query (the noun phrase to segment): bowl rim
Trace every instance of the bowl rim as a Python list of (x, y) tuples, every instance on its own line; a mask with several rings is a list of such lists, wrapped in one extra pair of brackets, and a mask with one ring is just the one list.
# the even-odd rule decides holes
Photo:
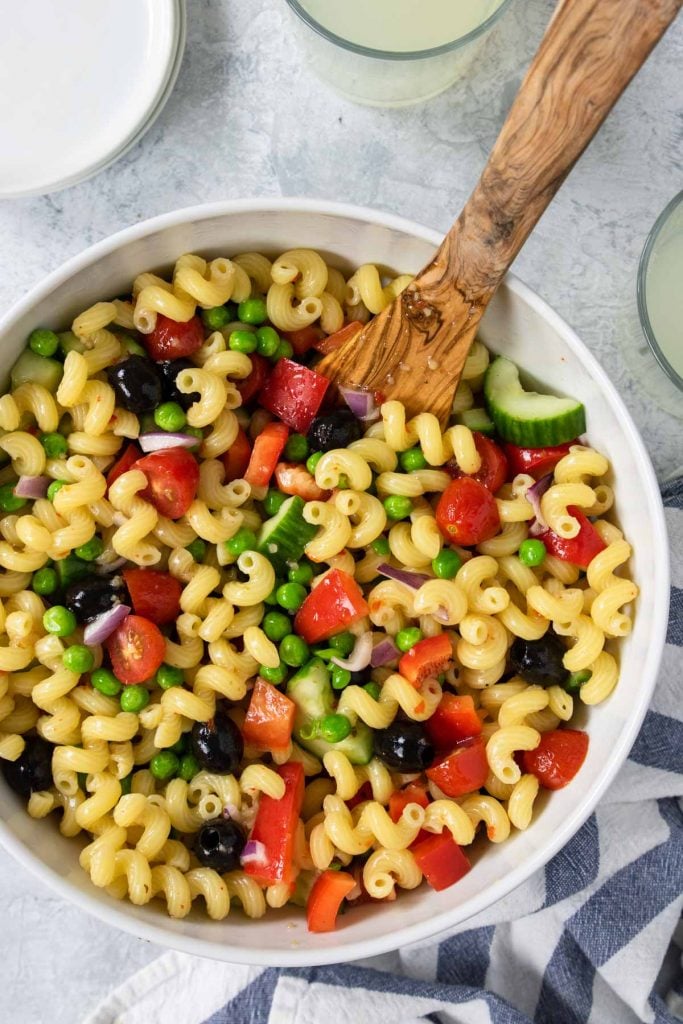
[[(647, 490), (656, 558), (652, 571), (655, 582), (655, 599), (649, 634), (649, 684), (642, 687), (607, 762), (590, 795), (565, 819), (563, 825), (529, 857), (468, 902), (466, 917), (460, 916), (461, 905), (383, 936), (317, 948), (263, 949), (257, 951), (220, 941), (171, 933), (152, 919), (143, 921), (75, 885), (65, 877), (56, 874), (0, 820), (0, 842), (9, 853), (60, 896), (108, 924), (152, 943), (210, 959), (261, 966), (295, 967), (314, 966), (351, 961), (392, 951), (414, 942), (433, 938), (497, 903), (552, 858), (565, 845), (588, 818), (625, 761), (649, 707), (663, 653), (668, 621), (669, 595), (669, 553), (666, 526), (658, 482), (644, 444), (629, 413), (611, 380), (587, 347), (558, 313), (514, 274), (508, 273), (504, 283), (557, 331), (572, 351), (579, 354), (584, 367), (617, 409)], [(110, 235), (72, 257), (37, 283), (0, 318), (0, 335), (53, 290), (106, 255), (145, 236), (190, 222), (237, 214), (290, 212), (357, 220), (409, 234), (437, 246), (442, 240), (441, 233), (406, 218), (361, 206), (317, 199), (269, 197), (223, 201), (184, 208), (141, 221)]]

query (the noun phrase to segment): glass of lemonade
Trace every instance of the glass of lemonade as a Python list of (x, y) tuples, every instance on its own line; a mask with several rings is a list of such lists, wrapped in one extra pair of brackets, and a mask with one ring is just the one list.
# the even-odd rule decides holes
[[(659, 364), (676, 386), (683, 391), (683, 190), (671, 200), (659, 216), (647, 239), (640, 261), (637, 290), (640, 319), (647, 340)], [(683, 416), (683, 398), (682, 394), (678, 414)]]
[(512, 0), (286, 0), (295, 16), (301, 42), (310, 64), (320, 78), (349, 99), (361, 103), (380, 106), (401, 106), (425, 100), (441, 92), (462, 76), (478, 54), (485, 35)]

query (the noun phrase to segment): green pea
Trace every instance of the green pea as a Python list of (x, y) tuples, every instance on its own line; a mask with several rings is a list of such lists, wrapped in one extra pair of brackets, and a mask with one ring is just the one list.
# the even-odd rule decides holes
[(186, 414), (180, 405), (172, 400), (161, 404), (154, 410), (154, 420), (156, 425), (162, 430), (169, 432), (178, 432), (183, 430), (187, 422)]
[(397, 495), (389, 495), (383, 502), (384, 508), (388, 517), (393, 520), (400, 520), (406, 518), (412, 510), (412, 503), (411, 499), (405, 496)]
[(592, 671), (588, 669), (585, 669), (580, 671), (570, 673), (564, 684), (564, 689), (570, 693), (578, 693), (583, 685), (591, 679), (592, 675)]
[(104, 668), (99, 668), (92, 672), (90, 678), (91, 683), (94, 688), (106, 696), (111, 697), (117, 696), (122, 691), (122, 684), (110, 669)]
[(275, 667), (271, 667), (262, 665), (259, 668), (259, 674), (265, 681), (277, 686), (284, 682), (287, 676), (287, 668), (282, 664)]
[(182, 734), (179, 740), (168, 749), (180, 757), (182, 755), (187, 751), (188, 743), (188, 734)]
[(292, 624), (290, 618), (281, 612), (275, 611), (269, 611), (264, 617), (262, 623), (262, 627), (267, 637), (273, 642), (278, 643), (284, 638), (292, 633)]
[(256, 535), (250, 530), (246, 528), (241, 528), (235, 535), (225, 542), (226, 549), (230, 555), (236, 558), (246, 551), (256, 549), (257, 543)]
[(274, 488), (270, 488), (262, 501), (264, 512), (269, 516), (275, 516), (280, 509), (282, 505), (288, 496)]
[(349, 489), (350, 485), (348, 478), (345, 474), (340, 474), (337, 484), (337, 488), (341, 490), (344, 489)]
[(34, 573), (32, 580), (32, 588), (36, 594), (43, 596), (48, 596), (53, 593), (58, 589), (58, 577), (56, 571), (50, 568), (42, 568)]
[(451, 579), (455, 577), (462, 564), (461, 559), (456, 552), (448, 548), (444, 548), (439, 553), (432, 561), (432, 569), (437, 577), (443, 579)]
[(256, 297), (251, 297), (239, 303), (237, 310), (237, 315), (240, 322), (249, 324), (258, 325), (263, 324), (267, 317), (267, 312), (266, 303), (264, 299)]
[(164, 690), (183, 685), (184, 681), (184, 675), (183, 670), (177, 667), (162, 663), (155, 675), (155, 682), (160, 688)]
[(223, 305), (203, 310), (201, 314), (202, 321), (207, 328), (212, 331), (219, 330), (231, 322), (232, 318), (230, 310)]
[(269, 358), (273, 357), (278, 349), (281, 340), (274, 328), (267, 326), (262, 326), (256, 331), (257, 343), (257, 352), (265, 357)]
[(306, 468), (311, 475), (315, 475), (315, 470), (320, 460), (323, 456), (323, 452), (318, 451), (311, 454), (306, 461)]
[(139, 685), (128, 685), (124, 687), (120, 695), (120, 705), (122, 710), (126, 712), (138, 713), (144, 709), (148, 704), (151, 696), (145, 686)]
[(371, 546), (374, 552), (378, 555), (385, 556), (385, 557), (390, 555), (390, 546), (387, 538), (381, 536), (372, 542)]
[(205, 542), (200, 538), (197, 538), (186, 546), (186, 550), (190, 553), (192, 557), (196, 562), (201, 563), (206, 556), (207, 546)]
[(278, 605), (277, 592), (283, 581), (276, 577), (274, 587), (270, 594), (265, 598), (265, 603), (271, 605)]
[(228, 342), (230, 350), (247, 354), (252, 353), (257, 349), (257, 339), (255, 333), (247, 330), (236, 330), (231, 332)]
[(421, 449), (418, 447), (400, 453), (399, 458), (399, 462), (402, 468), (406, 472), (410, 472), (426, 468), (428, 464), (426, 459)]
[(94, 656), (90, 648), (84, 645), (77, 644), (67, 648), (62, 655), (62, 661), (65, 668), (70, 671), (80, 674), (90, 672), (94, 666)]
[(540, 566), (545, 559), (547, 551), (543, 541), (536, 539), (526, 539), (520, 545), (518, 553), (519, 560), (526, 566), (531, 567)]
[(104, 548), (103, 542), (96, 534), (87, 542), (74, 549), (74, 554), (79, 558), (87, 562), (94, 561), (102, 555)]
[(347, 669), (335, 664), (331, 665), (331, 681), (333, 689), (344, 689), (351, 681), (351, 672)]
[(333, 713), (322, 718), (319, 723), (319, 736), (328, 742), (334, 743), (339, 742), (346, 738), (350, 733), (352, 729), (352, 725), (348, 718), (344, 715)]
[(291, 667), (300, 667), (309, 660), (310, 654), (307, 643), (300, 637), (295, 634), (291, 634), (284, 637), (279, 646), (279, 651), (280, 657), (283, 663)]
[(40, 441), (45, 451), (48, 458), (58, 458), (66, 453), (68, 449), (68, 444), (66, 439), (61, 433), (55, 432), (50, 433), (45, 433), (40, 435)]
[(290, 435), (285, 446), (284, 451), (285, 459), (295, 462), (303, 462), (307, 459), (309, 452), (309, 445), (305, 436), (301, 434), (296, 433)]
[(349, 656), (355, 647), (356, 642), (356, 638), (351, 632), (342, 632), (331, 637), (327, 642), (329, 647), (333, 648), (338, 656), (345, 658)]
[(306, 586), (312, 581), (314, 574), (314, 570), (310, 563), (306, 562), (301, 562), (291, 567), (288, 571), (288, 580), (294, 583), (298, 583)]
[(200, 766), (194, 754), (190, 753), (186, 753), (181, 757), (177, 776), (187, 782), (189, 782), (200, 772)]
[(159, 780), (164, 781), (176, 775), (180, 765), (180, 761), (176, 754), (168, 750), (163, 750), (152, 756), (149, 765), (149, 770), (154, 777)]
[(10, 513), (17, 511), (22, 508), (27, 504), (27, 499), (18, 497), (14, 493), (14, 484), (9, 483), (0, 486), (0, 511)]
[(47, 497), (50, 501), (54, 501), (54, 499), (57, 493), (66, 483), (66, 481), (60, 480), (55, 480), (48, 486), (47, 493)]
[(293, 346), (287, 341), (283, 339), (280, 342), (273, 358), (276, 361), (282, 358), (291, 358), (293, 354)]
[(127, 795), (131, 793), (132, 787), (132, 781), (133, 773), (132, 771), (126, 776), (120, 780), (121, 792), (122, 795)]
[(370, 694), (371, 697), (375, 700), (379, 700), (381, 689), (379, 684), (373, 681), (364, 684), (363, 689)]
[(407, 652), (409, 650), (423, 638), (423, 632), (417, 627), (406, 627), (398, 632), (395, 637), (396, 646), (403, 652)]
[(60, 343), (58, 335), (54, 332), (47, 329), (39, 328), (32, 331), (29, 336), (28, 343), (30, 349), (39, 356), (47, 357), (51, 357), (57, 352)]
[(70, 610), (63, 606), (59, 605), (54, 605), (45, 612), (43, 616), (43, 625), (46, 631), (54, 635), (61, 637), (68, 637), (75, 631), (77, 624), (75, 616)]
[(300, 584), (287, 582), (278, 587), (276, 597), (278, 604), (288, 611), (297, 611), (301, 606), (307, 595), (305, 587)]

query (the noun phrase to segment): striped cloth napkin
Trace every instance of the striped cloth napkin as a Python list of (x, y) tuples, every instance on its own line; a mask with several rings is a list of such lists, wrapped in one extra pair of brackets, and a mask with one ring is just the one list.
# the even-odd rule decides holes
[(449, 934), (389, 954), (353, 964), (301, 969), (267, 969), (223, 964), (178, 953), (166, 953), (121, 986), (97, 1008), (84, 1024), (155, 1024), (171, 1020), (188, 1024), (409, 1024), (428, 1021), (441, 1024), (670, 1024), (683, 1020), (683, 976), (676, 933), (683, 903), (683, 720), (680, 689), (683, 642), (683, 478), (663, 487), (672, 554), (671, 614), (662, 670), (653, 701), (625, 767), (590, 819), (557, 856), (509, 896)]

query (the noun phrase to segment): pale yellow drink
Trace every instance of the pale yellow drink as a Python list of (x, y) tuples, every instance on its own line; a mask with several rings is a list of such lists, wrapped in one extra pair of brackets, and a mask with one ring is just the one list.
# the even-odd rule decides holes
[(680, 201), (661, 229), (650, 256), (646, 279), (646, 291), (647, 311), (654, 336), (664, 357), (679, 377), (683, 378), (683, 201)]

